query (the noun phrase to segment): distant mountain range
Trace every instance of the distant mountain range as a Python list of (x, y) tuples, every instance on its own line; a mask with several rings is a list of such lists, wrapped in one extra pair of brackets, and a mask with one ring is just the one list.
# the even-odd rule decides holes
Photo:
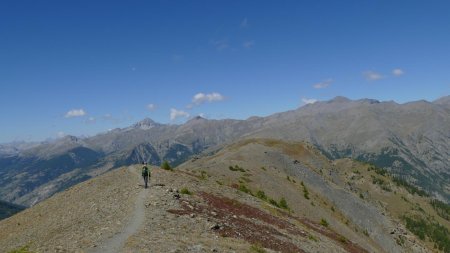
[(25, 209), (25, 207), (13, 204), (3, 201), (0, 200), (0, 220), (11, 216)]
[(331, 159), (347, 157), (375, 164), (386, 169), (390, 173), (422, 188), (443, 201), (450, 203), (450, 95), (433, 102), (419, 101), (402, 104), (391, 102), (380, 102), (372, 99), (352, 100), (342, 97), (337, 97), (331, 100), (307, 105), (291, 111), (276, 114), (266, 117), (252, 117), (246, 120), (212, 120), (196, 117), (181, 125), (159, 124), (150, 119), (145, 119), (127, 128), (117, 129), (91, 137), (83, 138), (68, 136), (52, 142), (15, 145), (0, 145), (0, 196), (4, 200), (18, 204), (30, 206), (70, 186), (120, 166), (139, 163), (145, 161), (158, 166), (165, 159), (175, 166), (194, 156), (214, 152), (224, 145), (243, 138), (271, 138), (284, 140), (307, 141)]

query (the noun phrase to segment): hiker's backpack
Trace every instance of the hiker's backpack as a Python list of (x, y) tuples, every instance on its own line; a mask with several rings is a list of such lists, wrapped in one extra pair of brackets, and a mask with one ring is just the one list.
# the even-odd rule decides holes
[(147, 166), (144, 166), (142, 170), (142, 176), (149, 176), (149, 170)]

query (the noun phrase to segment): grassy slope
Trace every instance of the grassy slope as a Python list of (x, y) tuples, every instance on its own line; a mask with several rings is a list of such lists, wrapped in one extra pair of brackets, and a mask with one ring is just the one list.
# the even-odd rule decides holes
[[(397, 186), (388, 175), (381, 176), (373, 170), (369, 170), (370, 165), (347, 159), (331, 161), (307, 143), (288, 143), (275, 140), (261, 139), (251, 139), (236, 143), (228, 147), (212, 156), (199, 159), (192, 163), (188, 162), (180, 167), (202, 176), (214, 178), (219, 184), (233, 186), (245, 193), (257, 196), (258, 191), (263, 191), (268, 198), (279, 202), (280, 198), (285, 198), (291, 211), (297, 215), (304, 216), (318, 222), (325, 219), (333, 229), (370, 250), (380, 251), (380, 246), (369, 237), (367, 231), (372, 229), (359, 227), (351, 222), (351, 218), (343, 214), (327, 197), (315, 192), (310, 186), (303, 184), (298, 178), (287, 175), (283, 169), (285, 161), (274, 161), (270, 166), (266, 157), (278, 151), (308, 166), (311, 170), (337, 185), (350, 191), (364, 202), (377, 208), (399, 227), (391, 228), (396, 231), (392, 236), (402, 248), (414, 247), (415, 242), (432, 250), (434, 245), (428, 237), (420, 243), (410, 232), (406, 237), (399, 233), (406, 233), (404, 215), (420, 215), (434, 220), (445, 227), (450, 229), (450, 222), (440, 217), (432, 207), (429, 198), (410, 194), (403, 186)], [(380, 179), (385, 183), (380, 186)], [(265, 208), (270, 211), (270, 204)]]
[[(375, 205), (379, 205), (388, 215), (404, 223), (405, 223), (405, 217), (412, 217), (424, 219), (432, 223), (438, 223), (450, 231), (450, 222), (439, 215), (430, 203), (431, 199), (426, 196), (419, 196), (419, 194), (413, 194), (404, 187), (396, 185), (391, 176), (382, 172), (372, 169), (373, 165), (365, 164), (347, 159), (342, 159), (334, 162), (339, 169), (339, 174), (343, 181), (347, 182), (353, 185), (355, 190), (355, 194), (363, 194), (367, 200)], [(424, 241), (430, 248), (434, 248), (435, 241), (427, 235)], [(450, 241), (450, 238), (447, 234), (447, 237)]]

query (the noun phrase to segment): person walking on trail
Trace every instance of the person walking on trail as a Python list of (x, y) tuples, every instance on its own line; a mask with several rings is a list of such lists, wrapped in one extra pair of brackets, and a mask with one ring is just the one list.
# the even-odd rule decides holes
[(145, 187), (146, 188), (148, 188), (148, 183), (150, 176), (150, 171), (148, 167), (146, 162), (144, 163), (143, 164), (142, 171), (142, 175), (144, 179)]

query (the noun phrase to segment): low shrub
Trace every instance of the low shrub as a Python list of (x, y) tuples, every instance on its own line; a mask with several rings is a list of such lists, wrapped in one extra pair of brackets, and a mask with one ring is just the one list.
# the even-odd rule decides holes
[(329, 224), (326, 219), (324, 219), (322, 218), (320, 222), (320, 226), (321, 225), (325, 227), (328, 227), (329, 225)]
[(237, 165), (236, 164), (233, 168), (233, 166), (229, 166), (229, 170), (234, 171), (246, 172), (245, 171), (242, 167), (241, 167)]
[(182, 188), (180, 191), (181, 194), (189, 195), (193, 195), (191, 194), (193, 193), (186, 188)]

